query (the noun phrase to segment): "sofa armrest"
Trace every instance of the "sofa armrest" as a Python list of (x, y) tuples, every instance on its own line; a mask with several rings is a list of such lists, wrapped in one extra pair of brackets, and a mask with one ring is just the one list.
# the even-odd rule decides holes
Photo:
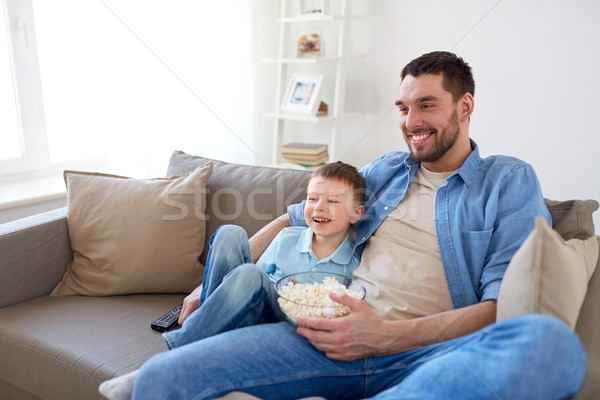
[(65, 207), (0, 225), (0, 308), (25, 301), (48, 294), (61, 279), (72, 257), (72, 251), (70, 245), (66, 217), (67, 209)]

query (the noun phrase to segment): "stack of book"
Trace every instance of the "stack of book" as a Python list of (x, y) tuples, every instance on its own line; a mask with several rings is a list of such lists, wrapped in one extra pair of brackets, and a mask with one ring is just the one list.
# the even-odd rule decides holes
[(308, 167), (320, 165), (324, 163), (328, 160), (327, 148), (327, 144), (299, 143), (290, 143), (282, 146), (282, 156), (286, 161)]

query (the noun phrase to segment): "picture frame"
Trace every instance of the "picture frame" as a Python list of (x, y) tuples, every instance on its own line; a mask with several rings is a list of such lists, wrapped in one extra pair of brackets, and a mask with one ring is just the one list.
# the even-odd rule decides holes
[(312, 115), (317, 115), (321, 101), (321, 92), (324, 75), (316, 74), (300, 74), (296, 73), (291, 76), (280, 108), (284, 111)]
[(298, 14), (301, 15), (307, 16), (322, 15), (326, 14), (327, 0), (297, 0), (298, 4)]

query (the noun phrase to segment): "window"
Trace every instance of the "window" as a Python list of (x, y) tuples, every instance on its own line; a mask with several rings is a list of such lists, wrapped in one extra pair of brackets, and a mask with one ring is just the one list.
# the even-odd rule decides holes
[(103, 39), (106, 35), (105, 20), (97, 17), (102, 5), (80, 0), (33, 0), (38, 55), (43, 93), (49, 160), (52, 165), (84, 161), (101, 163), (105, 153), (103, 114), (104, 114), (104, 75)]
[[(84, 1), (78, 0), (3, 0), (5, 20), (1, 28), (5, 34), (0, 40), (3, 85), (15, 88), (8, 91), (1, 88), (0, 118), (2, 122), (0, 164), (0, 183), (38, 175), (59, 174), (64, 169), (99, 169), (121, 175), (140, 177), (163, 176), (172, 150), (181, 150), (211, 158), (249, 162), (254, 159), (253, 110), (248, 104), (254, 104), (253, 91), (254, 72), (252, 66), (254, 50), (251, 32), (251, 2), (243, 2), (233, 10), (227, 2), (202, 2), (187, 0), (168, 3), (137, 0)], [(13, 123), (10, 135), (5, 133), (4, 124)], [(8, 109), (13, 122), (4, 119)], [(11, 99), (15, 103), (11, 108), (4, 103)]]
[(38, 129), (41, 121), (41, 101), (37, 95), (36, 91), (39, 87), (39, 76), (35, 59), (35, 41), (31, 34), (32, 23), (30, 3), (8, 0), (3, 3), (3, 7), (0, 46), (2, 65), (2, 103), (3, 107), (1, 111), (8, 118), (2, 118), (2, 142), (7, 144), (7, 149), (2, 151), (0, 159), (0, 175), (4, 175), (33, 170), (45, 162), (43, 156), (45, 144), (43, 129)]
[[(82, 98), (80, 91), (93, 89), (95, 79), (90, 79), (83, 84), (81, 75), (94, 73), (95, 69), (83, 64), (95, 62), (82, 49), (90, 48), (80, 43), (89, 38), (71, 31), (69, 35), (70, 42), (66, 42), (65, 32), (56, 27), (72, 28), (73, 24), (63, 25), (61, 19), (66, 19), (64, 9), (73, 9), (79, 2), (57, 6), (56, 2), (21, 0), (6, 0), (3, 4), (0, 31), (0, 108), (2, 115), (0, 126), (0, 177), (19, 177), (25, 174), (32, 176), (61, 171), (65, 167), (82, 167), (102, 164), (105, 150), (101, 142), (102, 135), (100, 131), (102, 126), (97, 117), (103, 109), (89, 100), (90, 96)], [(50, 45), (54, 41), (65, 45)], [(70, 54), (65, 54), (65, 49), (71, 49)], [(67, 81), (78, 83), (66, 85)]]
[(3, 13), (0, 17), (0, 107), (2, 118), (0, 118), (0, 159), (1, 161), (19, 158), (23, 155), (19, 125), (17, 115), (17, 110), (11, 63), (9, 55), (9, 40), (7, 32), (6, 20)]

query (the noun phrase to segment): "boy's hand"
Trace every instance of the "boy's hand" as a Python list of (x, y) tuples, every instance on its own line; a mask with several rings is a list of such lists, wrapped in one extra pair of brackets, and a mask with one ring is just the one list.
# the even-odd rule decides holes
[(180, 315), (178, 321), (179, 325), (181, 326), (190, 314), (199, 308), (201, 295), (202, 291), (202, 283), (191, 293), (185, 297)]

